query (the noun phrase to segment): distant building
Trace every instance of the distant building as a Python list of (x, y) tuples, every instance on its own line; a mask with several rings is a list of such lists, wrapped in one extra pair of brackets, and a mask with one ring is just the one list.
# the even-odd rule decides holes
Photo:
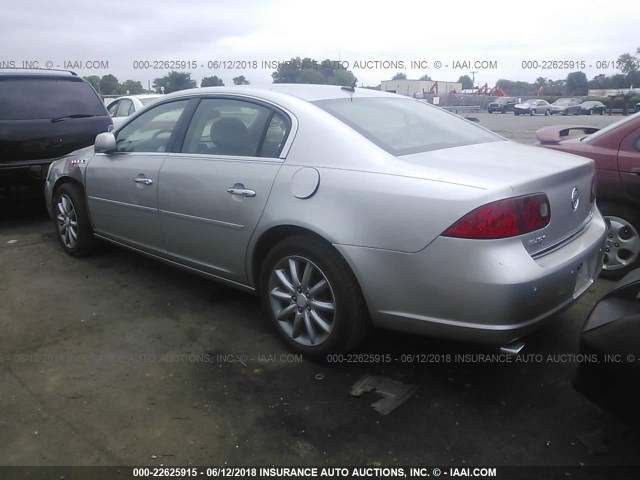
[(418, 80), (386, 80), (381, 82), (381, 91), (400, 94), (408, 96), (422, 98), (424, 94), (428, 94), (435, 83), (438, 83), (438, 95), (446, 95), (452, 92), (459, 93), (462, 91), (462, 84), (457, 82), (436, 81)]
[(622, 95), (630, 92), (634, 95), (640, 95), (640, 89), (636, 88), (631, 89), (627, 88), (621, 89), (588, 89), (588, 96), (600, 97), (604, 97), (616, 95)]

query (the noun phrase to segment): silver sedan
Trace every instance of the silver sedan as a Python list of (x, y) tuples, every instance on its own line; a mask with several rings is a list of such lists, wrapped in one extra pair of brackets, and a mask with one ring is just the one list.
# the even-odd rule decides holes
[(276, 84), (262, 90), (251, 87), (218, 87), (176, 92), (129, 118), (118, 130), (98, 135), (94, 146), (76, 152), (52, 164), (46, 182), (46, 199), (62, 248), (73, 257), (91, 254), (98, 238), (260, 295), (265, 313), (291, 349), (315, 357), (352, 348), (362, 340), (370, 326), (492, 344), (504, 344), (524, 336), (579, 297), (591, 285), (601, 269), (606, 226), (594, 202), (594, 165), (590, 159), (513, 143), (477, 125), (438, 108), (402, 96), (348, 87)]

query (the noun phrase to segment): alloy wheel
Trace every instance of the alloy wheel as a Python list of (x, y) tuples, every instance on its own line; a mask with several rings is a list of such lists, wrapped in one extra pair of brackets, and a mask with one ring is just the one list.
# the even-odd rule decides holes
[(613, 271), (623, 269), (634, 263), (637, 259), (640, 252), (640, 236), (631, 223), (621, 218), (613, 216), (606, 216), (610, 223), (605, 248), (605, 252), (603, 264), (603, 269), (607, 271)]
[(62, 194), (58, 197), (57, 206), (57, 226), (60, 237), (63, 243), (68, 249), (72, 249), (76, 247), (78, 240), (78, 226), (76, 210), (70, 198), (66, 194)]
[(280, 327), (292, 340), (301, 345), (308, 346), (316, 346), (326, 341), (334, 329), (336, 314), (336, 302), (333, 290), (325, 273), (314, 263), (310, 260), (301, 256), (289, 256), (280, 260), (272, 270), (269, 279), (269, 302), (274, 316), (277, 320)]

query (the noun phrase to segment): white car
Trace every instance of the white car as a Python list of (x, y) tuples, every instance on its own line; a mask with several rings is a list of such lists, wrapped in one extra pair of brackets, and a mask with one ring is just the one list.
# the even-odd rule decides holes
[(142, 95), (123, 96), (112, 100), (107, 106), (107, 110), (113, 121), (114, 127), (116, 128), (122, 125), (127, 117), (133, 114), (162, 97), (162, 95), (156, 94), (146, 94)]

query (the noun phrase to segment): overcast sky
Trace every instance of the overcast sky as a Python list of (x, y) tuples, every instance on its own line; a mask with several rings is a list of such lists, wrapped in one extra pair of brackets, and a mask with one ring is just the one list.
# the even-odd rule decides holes
[[(0, 15), (0, 67), (13, 61), (18, 67), (26, 60), (63, 67), (65, 61), (83, 62), (83, 68), (75, 68), (82, 75), (113, 73), (122, 81), (128, 79), (140, 80), (146, 88), (149, 80), (166, 75), (166, 70), (134, 69), (134, 61), (177, 60), (196, 61), (198, 67), (189, 71), (198, 82), (205, 76), (217, 75), (230, 85), (234, 76), (243, 75), (254, 84), (270, 82), (272, 69), (263, 68), (263, 61), (284, 61), (296, 56), (344, 61), (358, 78), (358, 84), (375, 85), (395, 74), (399, 69), (353, 68), (354, 62), (403, 61), (408, 78), (417, 78), (426, 73), (436, 80), (453, 81), (475, 69), (476, 84), (493, 86), (499, 78), (532, 81), (541, 76), (561, 80), (572, 70), (522, 69), (522, 61), (569, 60), (586, 62), (585, 72), (590, 79), (598, 73), (613, 74), (615, 69), (597, 69), (596, 62), (616, 59), (623, 52), (635, 53), (640, 44), (640, 0), (618, 0), (611, 2), (563, 1), (537, 0), (523, 3), (478, 1), (376, 1), (324, 0), (311, 2), (290, 0), (204, 1), (188, 0), (86, 1), (25, 0), (14, 2)], [(208, 61), (243, 61), (257, 61), (258, 69), (209, 69)], [(84, 68), (87, 60), (108, 61), (109, 70)], [(497, 69), (472, 68), (474, 61), (497, 61)], [(425, 61), (429, 69), (410, 70), (411, 60)], [(471, 68), (452, 69), (455, 61), (471, 61)], [(442, 62), (440, 69), (434, 68), (437, 61)]]

